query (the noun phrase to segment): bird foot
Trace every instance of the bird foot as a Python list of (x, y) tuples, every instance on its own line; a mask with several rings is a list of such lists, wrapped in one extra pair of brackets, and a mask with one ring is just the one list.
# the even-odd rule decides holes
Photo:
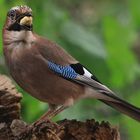
[(44, 119), (46, 120), (42, 120), (32, 123), (32, 124), (27, 126), (25, 130), (25, 131), (22, 132), (19, 137), (21, 139), (25, 139), (27, 136), (38, 133), (38, 132), (42, 132), (44, 130), (60, 130), (61, 128), (61, 126), (60, 126), (56, 123), (49, 120), (50, 119)]

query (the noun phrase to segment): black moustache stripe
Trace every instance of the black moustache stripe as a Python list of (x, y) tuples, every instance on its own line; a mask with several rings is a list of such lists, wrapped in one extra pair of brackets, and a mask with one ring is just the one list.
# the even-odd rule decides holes
[(25, 30), (32, 31), (33, 27), (34, 26), (21, 25), (20, 24), (16, 22), (17, 23), (15, 23), (8, 28), (7, 30), (12, 31), (18, 31)]

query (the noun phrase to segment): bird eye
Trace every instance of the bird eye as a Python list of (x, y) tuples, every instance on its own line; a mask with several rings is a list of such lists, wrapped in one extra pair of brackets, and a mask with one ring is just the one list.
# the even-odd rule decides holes
[(13, 19), (14, 19), (16, 15), (16, 11), (14, 10), (13, 10), (9, 12), (8, 16), (12, 18)]

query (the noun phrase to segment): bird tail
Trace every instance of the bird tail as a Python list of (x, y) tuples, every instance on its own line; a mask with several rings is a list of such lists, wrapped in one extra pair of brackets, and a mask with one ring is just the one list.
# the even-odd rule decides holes
[[(97, 99), (114, 108), (122, 113), (123, 113), (136, 120), (140, 122), (140, 108), (136, 107), (125, 101), (116, 96), (114, 92), (112, 92), (109, 88), (97, 81), (93, 79), (89, 78), (85, 76), (82, 76), (78, 75), (75, 80), (77, 82), (84, 85), (91, 87), (94, 90), (90, 92), (93, 94), (91, 95), (90, 93), (90, 96), (94, 97), (92, 98), (97, 98)], [(96, 91), (98, 92), (95, 92)]]
[(101, 99), (99, 100), (110, 106), (114, 108), (120, 112), (127, 115), (132, 118), (140, 122), (140, 108), (136, 107), (125, 101), (117, 97), (115, 100), (118, 100), (116, 102), (112, 101), (109, 101)]

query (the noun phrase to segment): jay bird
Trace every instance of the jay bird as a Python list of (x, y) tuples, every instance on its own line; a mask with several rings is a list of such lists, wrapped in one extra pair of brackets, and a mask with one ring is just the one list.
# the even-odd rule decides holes
[(51, 118), (53, 117), (68, 107), (74, 104), (77, 100), (85, 98), (93, 98), (97, 99), (121, 112), (134, 119), (140, 122), (140, 109), (134, 106), (120, 98), (112, 91), (107, 87), (100, 82), (94, 75), (75, 59), (62, 48), (55, 43), (47, 39), (40, 36), (33, 32), (33, 22), (32, 9), (27, 6), (19, 6), (11, 8), (8, 12), (5, 24), (3, 28), (3, 47), (5, 59), (8, 68), (10, 73), (13, 78), (18, 84), (21, 87), (31, 95), (41, 101), (49, 103), (49, 109), (47, 113), (43, 115), (42, 119)]

